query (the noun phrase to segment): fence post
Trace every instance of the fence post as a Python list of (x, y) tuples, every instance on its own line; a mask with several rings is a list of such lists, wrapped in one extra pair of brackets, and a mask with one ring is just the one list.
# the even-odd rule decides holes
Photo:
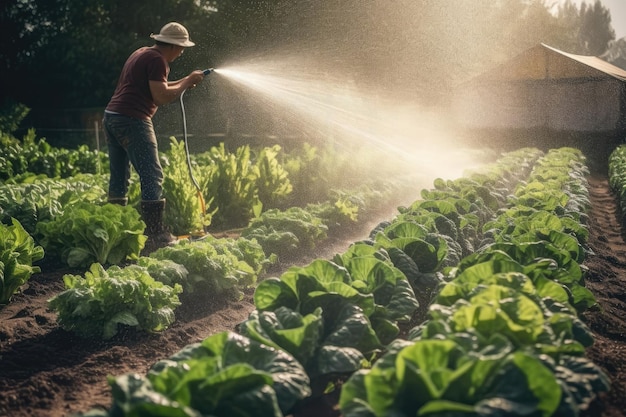
[(94, 120), (94, 125), (96, 142), (96, 146), (97, 166), (97, 173), (101, 175), (101, 163), (100, 152), (99, 131), (99, 124), (97, 120)]

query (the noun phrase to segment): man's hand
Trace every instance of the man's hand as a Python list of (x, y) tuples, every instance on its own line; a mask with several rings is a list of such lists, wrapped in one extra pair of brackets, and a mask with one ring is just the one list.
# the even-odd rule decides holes
[(204, 79), (204, 72), (201, 70), (195, 70), (186, 77), (191, 85), (187, 88), (192, 88), (194, 87), (200, 82)]

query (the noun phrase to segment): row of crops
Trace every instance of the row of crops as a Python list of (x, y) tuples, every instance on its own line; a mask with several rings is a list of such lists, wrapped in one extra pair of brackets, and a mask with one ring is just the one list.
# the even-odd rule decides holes
[[(397, 178), (391, 181), (355, 175), (360, 166), (334, 153), (331, 148), (320, 148), (305, 144), (287, 152), (276, 146), (253, 150), (247, 145), (230, 152), (222, 145), (202, 154), (192, 156), (194, 174), (204, 188), (205, 213), (201, 209), (200, 201), (189, 176), (184, 143), (172, 139), (170, 148), (161, 157), (167, 179), (163, 187), (167, 198), (166, 223), (180, 236), (211, 226), (219, 230), (241, 227), (241, 233), (248, 239), (222, 245), (216, 257), (214, 245), (207, 242), (190, 245), (181, 252), (162, 254), (164, 262), (148, 261), (140, 256), (146, 240), (144, 224), (136, 208), (140, 198), (137, 178), (133, 178), (128, 207), (106, 204), (107, 175), (98, 173), (106, 163), (106, 155), (83, 148), (72, 150), (53, 148), (31, 131), (20, 141), (10, 135), (0, 133), (0, 262), (3, 275), (0, 281), (0, 306), (6, 304), (18, 290), (41, 267), (68, 267), (103, 275), (92, 263), (98, 263), (102, 269), (127, 263), (150, 264), (167, 284), (184, 284), (185, 295), (202, 294), (198, 287), (212, 290), (216, 294), (239, 296), (242, 290), (255, 282), (257, 276), (273, 263), (288, 260), (298, 252), (312, 249), (334, 233), (381, 209), (400, 195), (406, 184)], [(172, 260), (185, 258), (185, 266), (170, 268)], [(111, 270), (106, 276), (136, 274)], [(368, 165), (371, 157), (364, 153), (360, 163)], [(245, 266), (240, 253), (248, 253)], [(385, 166), (379, 165), (380, 172), (385, 172)], [(145, 329), (159, 329), (160, 324)], [(330, 188), (329, 181), (338, 185)]]
[[(121, 325), (148, 331), (164, 331), (174, 321), (177, 306), (210, 296), (240, 297), (243, 290), (255, 286), (253, 313), (237, 330), (214, 335), (156, 363), (146, 375), (132, 374), (109, 378), (114, 402), (109, 410), (92, 410), (85, 415), (285, 416), (333, 382), (341, 382), (340, 407), (344, 416), (435, 415), (578, 415), (610, 383), (601, 370), (585, 357), (585, 349), (594, 339), (577, 315), (596, 304), (592, 294), (584, 286), (588, 202), (583, 156), (576, 150), (564, 148), (544, 153), (535, 149), (524, 149), (504, 155), (498, 161), (455, 181), (435, 180), (434, 186), (390, 221), (379, 224), (367, 238), (330, 260), (318, 259), (303, 267), (293, 267), (281, 275), (256, 281), (273, 262), (301, 246), (321, 243), (329, 229), (368, 213), (364, 210), (389, 197), (372, 186), (365, 195), (334, 191), (333, 199), (290, 209), (250, 207), (248, 222), (240, 238), (185, 241), (140, 257), (144, 226), (134, 208), (103, 204), (103, 194), (84, 182), (97, 180), (98, 174), (79, 174), (63, 182), (27, 171), (0, 184), (13, 201), (2, 200), (2, 284), (6, 301), (39, 267), (34, 265), (46, 253), (86, 273), (64, 275), (65, 290), (49, 301), (62, 327), (85, 337), (113, 337)], [(278, 148), (265, 148), (265, 157), (255, 158), (245, 147), (230, 155), (222, 146), (210, 151), (229, 160), (230, 172), (282, 172), (274, 186), (284, 190), (285, 178), (298, 179), (304, 158), (278, 159)], [(182, 172), (182, 146), (173, 140), (168, 164)], [(204, 154), (195, 158), (197, 172), (217, 163)], [(234, 190), (249, 190), (239, 181), (230, 181)], [(170, 186), (171, 192), (187, 197), (182, 187)], [(265, 185), (278, 177), (265, 174)], [(255, 202), (263, 187), (256, 186)]]
[[(172, 138), (169, 149), (160, 155), (165, 174), (164, 195), (167, 201), (165, 220), (176, 236), (202, 230), (209, 226), (215, 229), (246, 227), (251, 219), (268, 210), (311, 205), (309, 211), (336, 217), (336, 221), (357, 216), (362, 198), (373, 202), (382, 200), (374, 197), (378, 190), (393, 189), (397, 183), (401, 166), (377, 163), (375, 172), (370, 169), (376, 155), (368, 150), (349, 155), (337, 151), (331, 146), (317, 147), (304, 143), (287, 152), (279, 146), (256, 148), (242, 146), (232, 151), (227, 150), (223, 144), (203, 153), (192, 155), (193, 173), (200, 187), (206, 207), (204, 212), (198, 193), (190, 179), (184, 143)], [(101, 205), (106, 202), (108, 164), (106, 154), (90, 151), (85, 146), (75, 150), (53, 148), (43, 139), (37, 140), (32, 131), (20, 141), (0, 132), (0, 182), (3, 191), (0, 195), (0, 220), (7, 225), (9, 217), (16, 217), (31, 235), (36, 232), (35, 225), (58, 216), (67, 208), (80, 201), (94, 205)], [(130, 205), (137, 208), (140, 200), (139, 185), (134, 171), (129, 194)]]
[(609, 183), (610, 187), (617, 197), (619, 205), (622, 215), (626, 214), (626, 145), (620, 145), (610, 154), (608, 167), (609, 169)]
[[(585, 356), (585, 348), (594, 342), (592, 335), (578, 315), (596, 304), (593, 296), (584, 286), (587, 229), (585, 213), (590, 207), (585, 177), (588, 173), (582, 153), (569, 147), (544, 152), (527, 148), (506, 154), (496, 162), (454, 181), (435, 180), (433, 189), (422, 191), (421, 198), (372, 230), (370, 236), (330, 260), (318, 259), (305, 266), (290, 268), (280, 276), (260, 280), (254, 292), (255, 309), (235, 332), (221, 332), (155, 363), (146, 375), (130, 374), (109, 378), (114, 403), (109, 410), (90, 410), (85, 416), (285, 416), (333, 382), (341, 384), (339, 406), (344, 417), (488, 415), (578, 416), (610, 383), (605, 374)], [(104, 268), (97, 264), (83, 277), (65, 276), (67, 287), (82, 285), (80, 292), (65, 291), (52, 300), (53, 305), (87, 292), (97, 284), (127, 268), (143, 274), (150, 265)], [(180, 246), (213, 246), (216, 252), (210, 256), (217, 259), (229, 244), (238, 259), (258, 268), (267, 258), (236, 247), (247, 238), (184, 243)], [(161, 286), (161, 298), (174, 300), (184, 283)], [(163, 260), (167, 252), (182, 250), (174, 247), (157, 250), (148, 259)], [(192, 259), (180, 253), (171, 265), (192, 265)], [(113, 323), (133, 324), (132, 314)], [(94, 314), (73, 306), (84, 318)], [(157, 302), (143, 303), (156, 311)], [(173, 317), (173, 308), (161, 312)]]

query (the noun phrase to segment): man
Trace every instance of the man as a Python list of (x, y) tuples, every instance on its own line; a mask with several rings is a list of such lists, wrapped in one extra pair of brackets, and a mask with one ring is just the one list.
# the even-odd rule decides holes
[(182, 24), (171, 22), (163, 26), (159, 34), (151, 34), (151, 38), (155, 39), (155, 44), (150, 47), (142, 47), (131, 54), (124, 65), (115, 91), (105, 110), (103, 122), (110, 158), (110, 176), (108, 196), (109, 202), (126, 205), (131, 163), (139, 175), (141, 190), (141, 213), (146, 226), (147, 243), (145, 249), (151, 251), (166, 245), (176, 240), (163, 225), (163, 215), (165, 207), (165, 200), (162, 194), (163, 171), (159, 161), (157, 141), (152, 122), (153, 117), (159, 105), (163, 105), (178, 99), (185, 90), (193, 87), (204, 78), (203, 72), (198, 70), (177, 81), (168, 81), (169, 65), (183, 53), (184, 49), (195, 45), (189, 38), (189, 33)]

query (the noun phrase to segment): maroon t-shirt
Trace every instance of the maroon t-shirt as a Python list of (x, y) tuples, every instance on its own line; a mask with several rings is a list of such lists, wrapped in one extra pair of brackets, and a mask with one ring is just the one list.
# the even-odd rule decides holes
[(157, 108), (150, 91), (149, 80), (167, 82), (169, 71), (169, 66), (166, 60), (158, 50), (148, 47), (142, 47), (129, 56), (123, 68), (115, 91), (106, 108), (107, 111), (113, 112), (140, 119), (150, 119), (155, 113)]

